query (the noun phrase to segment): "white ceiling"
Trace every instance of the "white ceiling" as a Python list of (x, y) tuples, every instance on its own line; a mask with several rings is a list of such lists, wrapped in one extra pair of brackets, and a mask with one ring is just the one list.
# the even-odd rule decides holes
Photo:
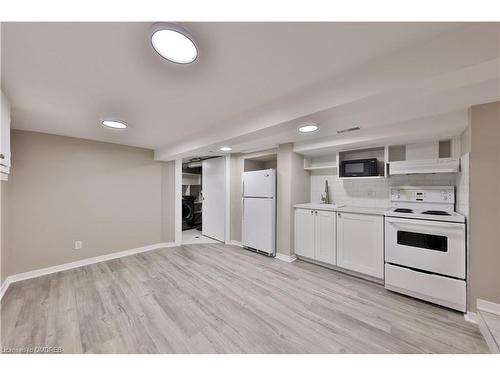
[[(14, 128), (85, 138), (155, 149), (157, 159), (166, 160), (215, 151), (221, 144), (230, 144), (234, 151), (246, 151), (288, 142), (297, 142), (297, 149), (307, 152), (302, 144), (316, 140), (337, 142), (336, 130), (355, 124), (364, 128), (387, 129), (401, 122), (462, 110), (469, 105), (499, 99), (499, 24), (411, 23), (183, 23), (200, 45), (200, 57), (194, 64), (183, 66), (169, 63), (158, 56), (149, 45), (150, 23), (2, 23), (2, 88), (11, 101)], [(296, 126), (306, 120), (320, 121), (321, 131), (303, 138), (296, 133)], [(100, 120), (106, 118), (121, 119), (131, 126), (125, 131), (108, 130), (100, 127)]]

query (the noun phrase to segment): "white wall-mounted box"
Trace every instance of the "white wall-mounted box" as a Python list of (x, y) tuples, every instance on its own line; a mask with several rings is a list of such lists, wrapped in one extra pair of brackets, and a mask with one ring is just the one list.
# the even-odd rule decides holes
[(8, 99), (2, 91), (1, 96), (0, 123), (0, 179), (7, 180), (11, 165), (10, 137), (11, 118), (10, 115), (10, 105)]

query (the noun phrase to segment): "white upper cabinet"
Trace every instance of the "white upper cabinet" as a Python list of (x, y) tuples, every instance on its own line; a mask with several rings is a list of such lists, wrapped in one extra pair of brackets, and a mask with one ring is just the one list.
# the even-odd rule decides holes
[(330, 211), (303, 209), (295, 209), (295, 251), (296, 255), (310, 259), (333, 265), (336, 263), (336, 257), (335, 250), (336, 246), (335, 237), (335, 212)]
[(343, 268), (381, 279), (384, 277), (384, 220), (383, 216), (341, 212), (337, 216), (337, 265)]
[(10, 127), (11, 123), (10, 112), (10, 105), (6, 97), (2, 91), (1, 96), (0, 131), (0, 175), (1, 179), (6, 180), (7, 176), (10, 171), (11, 162), (10, 141)]

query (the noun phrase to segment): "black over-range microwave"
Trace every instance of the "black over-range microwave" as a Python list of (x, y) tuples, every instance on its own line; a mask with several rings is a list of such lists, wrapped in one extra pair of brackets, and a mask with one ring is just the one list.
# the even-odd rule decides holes
[(372, 158), (368, 159), (346, 160), (341, 162), (341, 177), (353, 177), (378, 176), (378, 163), (376, 158)]

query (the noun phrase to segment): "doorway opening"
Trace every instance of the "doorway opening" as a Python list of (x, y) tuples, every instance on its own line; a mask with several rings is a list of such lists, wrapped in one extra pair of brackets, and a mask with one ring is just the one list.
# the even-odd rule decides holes
[(182, 244), (195, 244), (218, 243), (224, 242), (225, 238), (225, 219), (226, 165), (224, 157), (196, 157), (183, 160), (182, 167), (181, 207), (182, 239)]

